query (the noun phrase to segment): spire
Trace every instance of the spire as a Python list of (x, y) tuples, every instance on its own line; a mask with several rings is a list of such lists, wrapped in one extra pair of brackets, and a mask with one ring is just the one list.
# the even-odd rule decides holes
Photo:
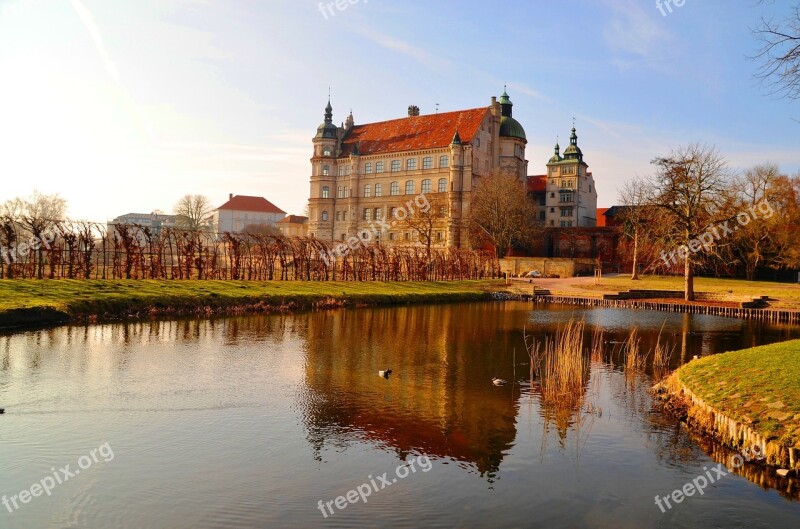
[(348, 130), (352, 128), (354, 124), (354, 120), (353, 115), (351, 110), (345, 122), (345, 129)]
[(327, 106), (326, 104), (325, 111), (325, 123), (332, 123), (332, 108), (330, 100), (330, 96), (329, 95)]
[(573, 123), (573, 128), (571, 129), (570, 144), (573, 145), (577, 145), (577, 140), (578, 138), (576, 133), (576, 129)]
[(451, 145), (461, 145), (462, 143), (461, 139), (459, 135), (458, 130), (456, 130), (456, 131), (453, 138), (451, 142)]
[(513, 104), (510, 99), (505, 86), (504, 87), (504, 91), (501, 95), (499, 101), (501, 108), (501, 116), (506, 117), (512, 117), (512, 110)]
[(555, 156), (560, 156), (560, 146), (557, 139), (554, 150)]

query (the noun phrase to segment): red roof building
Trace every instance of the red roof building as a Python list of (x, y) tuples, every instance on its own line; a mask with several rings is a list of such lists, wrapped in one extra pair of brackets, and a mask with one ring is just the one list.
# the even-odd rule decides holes
[(219, 233), (230, 232), (241, 232), (249, 228), (272, 226), (286, 216), (285, 212), (263, 197), (238, 195), (230, 194), (228, 201), (214, 211), (213, 218), (214, 229)]

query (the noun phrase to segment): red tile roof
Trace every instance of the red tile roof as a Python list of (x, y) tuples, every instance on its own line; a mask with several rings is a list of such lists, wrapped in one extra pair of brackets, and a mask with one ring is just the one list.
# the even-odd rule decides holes
[(236, 195), (231, 198), (224, 204), (217, 209), (222, 210), (229, 210), (255, 212), (284, 214), (286, 213), (263, 197), (247, 196)]
[(527, 177), (527, 186), (528, 192), (542, 192), (546, 191), (547, 175), (533, 175)]
[(348, 157), (352, 152), (354, 145), (358, 143), (359, 154), (365, 155), (411, 151), (415, 150), (448, 147), (457, 131), (463, 143), (470, 142), (486, 116), (491, 110), (487, 107), (436, 114), (410, 117), (375, 123), (354, 126), (344, 139), (341, 157)]
[(308, 221), (308, 217), (295, 215), (288, 215), (283, 219), (277, 222), (280, 224), (284, 223), (289, 224), (287, 223), (298, 224), (304, 224)]

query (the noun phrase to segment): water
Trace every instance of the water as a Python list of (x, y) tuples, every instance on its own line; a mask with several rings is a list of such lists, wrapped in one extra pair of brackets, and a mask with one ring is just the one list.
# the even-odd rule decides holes
[[(513, 302), (326, 311), (313, 313), (67, 327), (0, 336), (0, 405), (8, 409), (0, 419), (0, 495), (15, 496), (68, 465), (82, 472), (12, 511), (0, 505), (0, 527), (7, 529), (77, 528), (370, 527), (798, 527), (800, 519), (797, 484), (771, 479), (749, 466), (662, 512), (653, 500), (682, 487), (730, 454), (691, 435), (652, 405), (649, 374), (630, 375), (617, 364), (592, 363), (582, 414), (560, 413), (545, 409), (529, 384), (522, 330), (541, 337), (573, 315), (603, 329), (612, 350), (634, 323), (641, 327), (644, 348), (652, 347), (659, 332), (674, 346), (673, 367), (692, 357), (798, 337), (800, 330), (715, 317), (608, 309), (531, 309), (531, 304)], [(371, 495), (340, 510), (333, 501), (359, 486)], [(494, 376), (520, 382), (501, 387), (491, 385)], [(376, 374), (389, 366), (395, 372), (387, 381)]]

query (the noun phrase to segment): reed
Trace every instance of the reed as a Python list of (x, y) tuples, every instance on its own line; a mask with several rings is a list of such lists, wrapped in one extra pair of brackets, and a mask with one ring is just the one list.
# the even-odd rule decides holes
[(633, 327), (624, 345), (625, 363), (626, 370), (636, 371), (643, 370), (646, 365), (648, 354), (641, 349), (640, 345), (641, 339), (638, 333), (638, 327)]
[(588, 370), (588, 363), (584, 354), (584, 322), (570, 319), (565, 326), (557, 331), (555, 337), (546, 337), (543, 343), (532, 340), (525, 336), (526, 346), (531, 362), (531, 372), (538, 381), (544, 404), (570, 408), (579, 406), (584, 392)]
[(605, 362), (605, 357), (604, 343), (605, 335), (601, 327), (595, 327), (592, 332), (591, 353), (591, 362)]

